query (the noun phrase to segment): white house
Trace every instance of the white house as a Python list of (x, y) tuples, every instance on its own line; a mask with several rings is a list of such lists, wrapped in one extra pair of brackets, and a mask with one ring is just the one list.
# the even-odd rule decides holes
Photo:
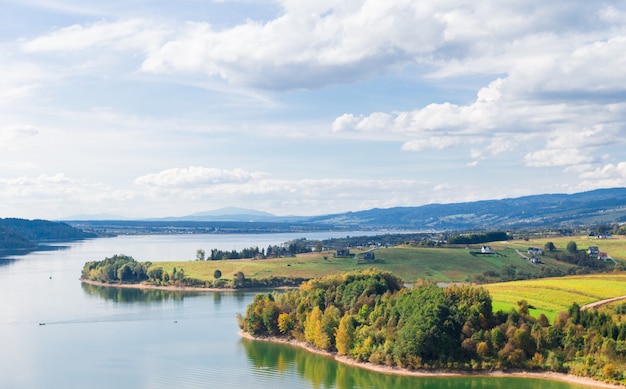
[(482, 246), (481, 249), (481, 253), (486, 254), (492, 253), (491, 247), (489, 246)]

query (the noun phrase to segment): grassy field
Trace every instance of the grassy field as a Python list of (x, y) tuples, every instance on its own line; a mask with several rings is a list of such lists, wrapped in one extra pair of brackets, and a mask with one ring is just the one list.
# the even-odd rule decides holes
[[(376, 261), (368, 262), (354, 258), (333, 258), (333, 252), (301, 254), (295, 257), (258, 260), (225, 260), (211, 261), (161, 262), (155, 264), (171, 274), (173, 267), (183, 268), (186, 276), (203, 280), (213, 279), (213, 274), (216, 269), (220, 269), (225, 279), (231, 279), (236, 272), (243, 272), (247, 278), (265, 278), (282, 276), (296, 278), (316, 278), (329, 274), (360, 270), (372, 267), (392, 272), (408, 283), (413, 283), (421, 279), (437, 282), (464, 282), (473, 275), (480, 275), (487, 271), (500, 272), (505, 265), (514, 266), (519, 270), (529, 274), (539, 274), (541, 267), (522, 260), (512, 247), (494, 246), (496, 253), (488, 255), (477, 254), (478, 248), (433, 248), (402, 246), (375, 250)], [(571, 265), (549, 260), (543, 266), (552, 267), (566, 271)]]
[(173, 267), (184, 268), (187, 276), (203, 280), (212, 279), (214, 270), (219, 269), (225, 278), (230, 279), (234, 273), (241, 271), (249, 278), (266, 278), (274, 276), (313, 278), (332, 273), (353, 271), (369, 267), (373, 267), (392, 272), (402, 278), (405, 282), (412, 283), (420, 279), (438, 282), (464, 282), (474, 275), (479, 275), (489, 271), (500, 273), (505, 266), (515, 266), (518, 271), (532, 275), (540, 275), (541, 268), (550, 268), (565, 272), (573, 266), (556, 260), (547, 255), (541, 257), (542, 265), (534, 265), (522, 260), (516, 249), (525, 254), (529, 246), (543, 248), (547, 242), (552, 241), (560, 252), (564, 251), (568, 242), (574, 240), (580, 250), (585, 250), (590, 246), (598, 246), (600, 250), (606, 252), (619, 263), (626, 265), (626, 238), (622, 236), (609, 239), (597, 239), (593, 237), (580, 236), (576, 237), (552, 237), (489, 243), (495, 253), (490, 255), (479, 255), (480, 245), (454, 248), (433, 248), (417, 246), (400, 246), (375, 250), (376, 261), (372, 263), (365, 263), (354, 258), (333, 258), (333, 252), (301, 254), (296, 257), (258, 260), (230, 260), (208, 261), (168, 262), (158, 263), (170, 274)]
[(596, 237), (582, 236), (574, 236), (535, 238), (529, 239), (528, 241), (520, 240), (516, 240), (507, 242), (507, 246), (520, 249), (525, 251), (529, 246), (543, 248), (547, 242), (553, 242), (559, 251), (564, 251), (569, 241), (575, 241), (579, 250), (585, 250), (591, 246), (597, 246), (599, 250), (605, 252), (612, 258), (621, 263), (626, 264), (626, 236), (616, 236), (609, 239), (597, 239)]
[(581, 305), (614, 297), (626, 295), (626, 272), (598, 274), (529, 280), (483, 285), (489, 290), (493, 300), (494, 311), (501, 309), (507, 311), (516, 306), (518, 301), (524, 299), (534, 308), (530, 311), (535, 316), (542, 312), (552, 321), (558, 312), (567, 310), (571, 304), (575, 302)]

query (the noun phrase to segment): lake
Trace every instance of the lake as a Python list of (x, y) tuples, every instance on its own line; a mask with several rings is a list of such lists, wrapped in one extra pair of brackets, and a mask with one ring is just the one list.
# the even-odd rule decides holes
[(2, 335), (0, 347), (0, 388), (273, 388), (421, 388), (425, 389), (470, 388), (570, 389), (583, 387), (564, 383), (506, 378), (425, 378), (390, 376), (343, 365), (330, 359), (288, 346), (240, 339), (234, 315), (243, 312), (255, 293), (247, 292), (220, 292), (190, 293), (108, 288), (84, 284), (79, 281), (80, 272), (85, 261), (104, 259), (115, 254), (128, 254), (141, 261), (193, 260), (197, 249), (240, 249), (252, 246), (265, 247), (270, 244), (279, 244), (294, 238), (320, 239), (359, 234), (359, 232), (248, 235), (206, 235), (120, 236), (57, 245), (48, 250), (0, 259), (0, 331)]

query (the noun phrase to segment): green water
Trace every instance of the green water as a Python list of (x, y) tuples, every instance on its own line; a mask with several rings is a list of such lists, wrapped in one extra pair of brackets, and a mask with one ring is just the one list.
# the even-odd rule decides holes
[[(178, 259), (195, 254), (194, 247), (220, 247), (218, 242), (212, 242), (212, 246), (200, 240), (216, 237), (181, 237), (180, 241), (171, 236), (164, 238), (138, 236), (95, 240), (71, 244), (60, 250), (31, 253), (25, 256), (0, 260), (0, 388), (261, 388), (275, 389), (280, 388), (347, 388), (524, 388), (561, 389), (582, 388), (575, 385), (530, 379), (474, 378), (426, 378), (386, 375), (340, 364), (331, 359), (290, 346), (247, 340), (239, 338), (235, 315), (244, 311), (255, 295), (249, 292), (187, 293), (98, 287), (81, 283), (78, 279), (84, 262), (124, 252), (141, 260), (154, 259), (156, 253), (169, 252), (162, 260)], [(234, 238), (229, 236), (225, 245), (232, 246)], [(255, 243), (248, 235), (245, 247)]]
[(378, 373), (367, 370), (338, 363), (331, 358), (314, 354), (293, 346), (248, 340), (242, 340), (248, 360), (259, 370), (259, 375), (268, 374), (285, 378), (290, 380), (295, 376), (310, 383), (314, 388), (334, 388), (338, 389), (367, 388), (388, 388), (469, 389), (483, 388), (504, 389), (514, 388), (527, 389), (560, 389), (577, 387), (570, 384), (533, 379), (515, 378), (455, 377), (436, 378), (432, 377), (412, 377)]

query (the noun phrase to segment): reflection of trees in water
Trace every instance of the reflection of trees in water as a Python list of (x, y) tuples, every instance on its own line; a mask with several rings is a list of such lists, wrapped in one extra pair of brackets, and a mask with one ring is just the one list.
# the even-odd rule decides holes
[(244, 302), (246, 296), (245, 292), (241, 291), (235, 291), (234, 294), (235, 297), (237, 302)]
[(98, 297), (108, 301), (112, 301), (120, 303), (145, 303), (167, 301), (183, 301), (185, 297), (197, 296), (200, 293), (194, 292), (185, 292), (150, 289), (119, 288), (94, 285), (86, 283), (82, 283), (82, 288), (88, 295)]
[(322, 388), (351, 389), (355, 388), (434, 389), (507, 389), (511, 388), (522, 389), (569, 389), (573, 387), (565, 383), (532, 379), (512, 378), (456, 377), (437, 378), (433, 377), (411, 377), (378, 373), (336, 362), (331, 358), (318, 355), (296, 347), (268, 342), (242, 339), (242, 343), (248, 358), (255, 368), (273, 370), (280, 373), (285, 373), (291, 369), (295, 370), (299, 376), (311, 382), (311, 387)]
[[(1, 255), (0, 253), (0, 266), (4, 266), (12, 264), (17, 260), (14, 258), (7, 258), (3, 256), (6, 252), (4, 250)], [(7, 255), (8, 257), (8, 254)]]
[(61, 251), (68, 250), (71, 246), (63, 245), (47, 245), (41, 244), (33, 248), (23, 249), (0, 249), (0, 266), (5, 265), (11, 264), (22, 256), (38, 251)]

